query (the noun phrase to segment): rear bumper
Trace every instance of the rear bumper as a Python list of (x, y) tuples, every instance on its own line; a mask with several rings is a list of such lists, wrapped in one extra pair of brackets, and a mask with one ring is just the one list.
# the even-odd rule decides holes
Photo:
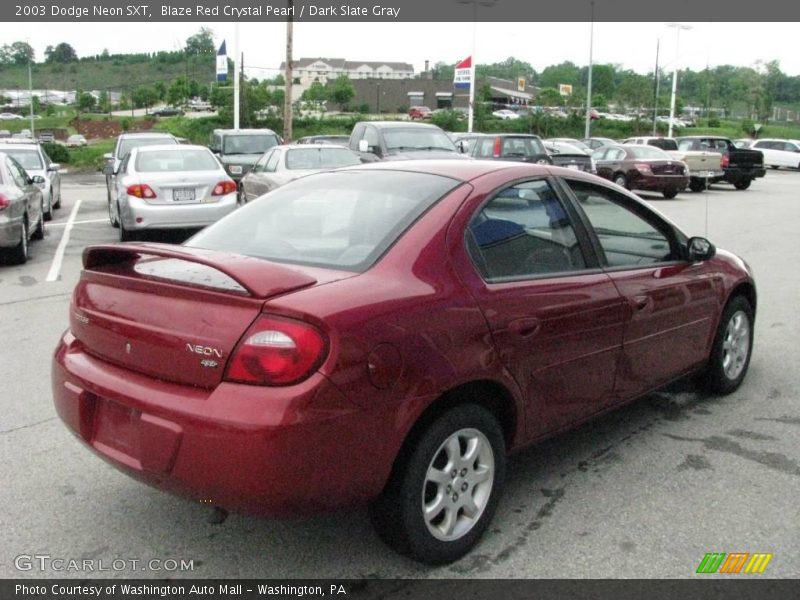
[(52, 363), (52, 386), (56, 411), (74, 435), (113, 466), (152, 486), (204, 503), (232, 510), (262, 514), (292, 514), (366, 502), (379, 494), (387, 480), (398, 445), (388, 433), (394, 424), (392, 411), (362, 410), (350, 402), (320, 373), (295, 386), (271, 388), (223, 383), (211, 390), (164, 382), (106, 363), (86, 353), (79, 342), (68, 331), (58, 345)]
[(689, 177), (685, 175), (650, 175), (646, 176), (642, 175), (631, 182), (631, 187), (635, 189), (650, 191), (663, 191), (667, 189), (676, 189), (680, 191), (684, 190), (688, 185), (689, 181)]
[(724, 174), (718, 181), (724, 180), (730, 183), (735, 183), (744, 180), (752, 180), (756, 178), (764, 177), (766, 173), (766, 169), (762, 167), (760, 168), (755, 168), (749, 169), (745, 168), (725, 169)]
[(135, 230), (203, 227), (215, 222), (237, 208), (236, 193), (232, 193), (224, 196), (217, 201), (212, 203), (182, 204), (152, 204), (138, 198), (128, 196), (120, 202), (120, 216), (126, 230)]
[(20, 242), (22, 230), (22, 218), (14, 218), (12, 219), (4, 218), (4, 220), (0, 220), (0, 247), (7, 248), (17, 246)]
[(721, 170), (704, 170), (694, 170), (690, 172), (690, 179), (695, 180), (718, 180), (724, 176), (724, 171), (720, 169)]

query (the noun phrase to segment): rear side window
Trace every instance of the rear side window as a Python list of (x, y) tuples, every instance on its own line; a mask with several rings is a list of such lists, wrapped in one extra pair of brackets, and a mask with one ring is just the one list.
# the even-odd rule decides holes
[(551, 273), (566, 272), (585, 269), (586, 263), (570, 220), (563, 206), (547, 181), (537, 180), (522, 183), (502, 190), (480, 210), (472, 220), (467, 233), (467, 247), (476, 267), (486, 281), (497, 281), (523, 279)]
[(673, 151), (678, 150), (678, 146), (675, 140), (671, 139), (656, 138), (648, 140), (648, 144), (666, 151)]
[(419, 217), (438, 200), (462, 182), (432, 174), (375, 170), (346, 170), (308, 176), (281, 187), (236, 211), (201, 232), (186, 242), (187, 246), (232, 252), (290, 264), (301, 264), (361, 272), (370, 267), (406, 230)]

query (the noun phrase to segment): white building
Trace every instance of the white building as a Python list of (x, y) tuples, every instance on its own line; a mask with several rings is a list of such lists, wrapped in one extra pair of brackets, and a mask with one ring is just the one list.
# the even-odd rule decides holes
[[(369, 78), (386, 79), (405, 79), (414, 77), (414, 67), (410, 63), (374, 61), (350, 61), (340, 58), (303, 58), (293, 62), (293, 76), (300, 79), (300, 85), (309, 86), (316, 81), (323, 84), (344, 74), (353, 79), (365, 79)], [(281, 63), (280, 69), (282, 74), (285, 69), (285, 63)]]

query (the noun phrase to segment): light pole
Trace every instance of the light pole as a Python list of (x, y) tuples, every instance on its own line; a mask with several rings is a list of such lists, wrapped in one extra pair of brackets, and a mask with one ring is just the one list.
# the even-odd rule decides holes
[(477, 11), (478, 5), (488, 8), (492, 7), (500, 0), (457, 0), (458, 4), (473, 5), (473, 27), (472, 46), (471, 63), (470, 86), (468, 112), (468, 133), (473, 131), (474, 108), (476, 80), (476, 63), (475, 52), (477, 32)]
[(590, 39), (589, 60), (586, 107), (585, 124), (585, 138), (589, 138), (591, 129), (591, 112), (592, 90), (593, 53), (593, 48), (594, 0), (591, 0), (590, 27)]
[(676, 49), (675, 62), (673, 70), (673, 75), (671, 96), (670, 109), (670, 117), (668, 129), (668, 137), (672, 137), (675, 114), (676, 98), (677, 82), (680, 34), (680, 30), (689, 30), (693, 27), (677, 23), (669, 23), (666, 27), (675, 28), (676, 30)]

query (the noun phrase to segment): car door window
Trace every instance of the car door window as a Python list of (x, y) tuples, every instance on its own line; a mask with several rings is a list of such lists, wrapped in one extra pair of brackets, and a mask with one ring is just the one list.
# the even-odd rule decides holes
[(625, 151), (619, 148), (611, 148), (606, 154), (605, 160), (611, 160), (613, 161), (618, 160), (622, 160), (625, 156)]
[(373, 151), (380, 152), (380, 143), (377, 131), (374, 127), (367, 127), (364, 133), (364, 138), (367, 142), (368, 145)]
[(474, 216), (468, 228), (467, 243), (470, 255), (483, 278), (488, 281), (500, 281), (512, 279), (524, 279), (550, 273), (567, 272), (586, 268), (586, 263), (574, 230), (564, 207), (546, 179), (522, 183), (503, 189)]
[(273, 151), (270, 155), (265, 165), (264, 170), (266, 172), (275, 172), (280, 158), (281, 152)]
[(129, 163), (131, 154), (129, 153), (128, 153), (123, 160), (120, 165), (118, 171), (120, 173), (127, 173)]
[(28, 186), (28, 179), (27, 175), (21, 167), (17, 163), (12, 160), (7, 160), (7, 166), (12, 178), (18, 187), (24, 189)]
[(494, 138), (485, 138), (480, 140), (476, 144), (476, 148), (475, 155), (478, 157), (492, 157), (493, 153), (494, 143), (495, 143)]
[(608, 188), (583, 181), (565, 180), (575, 194), (582, 209), (595, 233), (609, 267), (647, 266), (652, 264), (677, 260), (680, 256), (679, 248), (670, 227), (653, 215), (644, 216), (644, 210), (624, 195)]
[(253, 171), (257, 173), (262, 172), (266, 169), (266, 166), (274, 151), (270, 151), (260, 158), (255, 165)]

